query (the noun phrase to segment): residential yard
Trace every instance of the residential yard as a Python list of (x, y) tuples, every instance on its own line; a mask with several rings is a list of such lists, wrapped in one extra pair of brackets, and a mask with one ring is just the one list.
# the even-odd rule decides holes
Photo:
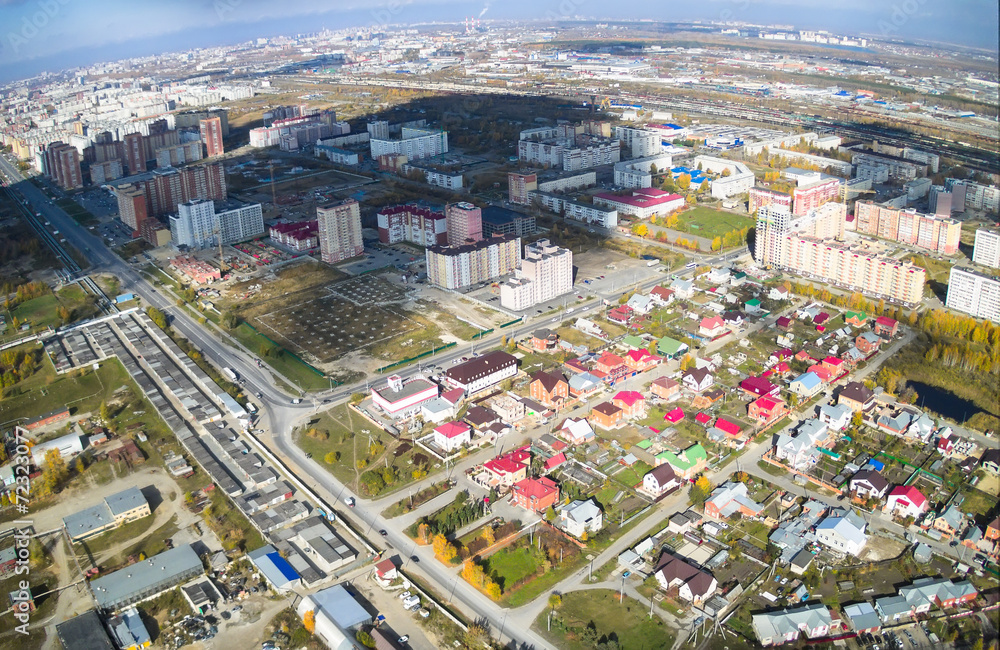
[(552, 618), (551, 631), (548, 630), (548, 610), (542, 612), (535, 621), (534, 629), (552, 643), (565, 650), (589, 650), (599, 643), (614, 639), (622, 650), (648, 650), (672, 647), (675, 633), (657, 616), (649, 618), (648, 609), (644, 604), (629, 598), (619, 602), (618, 593), (610, 590), (585, 590), (563, 594), (561, 604)]

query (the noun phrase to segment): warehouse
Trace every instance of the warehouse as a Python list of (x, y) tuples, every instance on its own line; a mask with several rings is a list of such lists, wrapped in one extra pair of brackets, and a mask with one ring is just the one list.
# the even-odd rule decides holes
[(90, 587), (99, 606), (107, 612), (112, 612), (154, 596), (204, 572), (202, 563), (191, 545), (182, 545), (92, 581)]

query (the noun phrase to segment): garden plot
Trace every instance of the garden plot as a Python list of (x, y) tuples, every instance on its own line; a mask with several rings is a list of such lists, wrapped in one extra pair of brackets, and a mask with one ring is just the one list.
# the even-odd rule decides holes
[(300, 355), (307, 354), (325, 364), (350, 352), (366, 348), (421, 327), (419, 323), (409, 318), (403, 309), (389, 304), (404, 298), (402, 291), (385, 282), (371, 278), (346, 280), (318, 290), (311, 290), (283, 296), (254, 307), (255, 315), (251, 317), (258, 330)]

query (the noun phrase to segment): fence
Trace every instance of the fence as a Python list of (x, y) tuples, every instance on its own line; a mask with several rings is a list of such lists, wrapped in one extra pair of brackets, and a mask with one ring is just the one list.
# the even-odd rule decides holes
[(501, 329), (523, 322), (523, 317), (522, 317), (499, 325), (500, 330)]
[(452, 342), (439, 347), (436, 347), (415, 356), (398, 361), (379, 368), (376, 372), (380, 374), (413, 362), (436, 353), (456, 346), (458, 343)]

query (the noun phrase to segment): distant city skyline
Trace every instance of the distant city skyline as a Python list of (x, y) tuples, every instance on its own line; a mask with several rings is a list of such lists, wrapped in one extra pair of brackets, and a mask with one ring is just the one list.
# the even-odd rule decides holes
[(339, 3), (336, 9), (318, 0), (280, 4), (251, 0), (176, 0), (169, 3), (132, 3), (125, 0), (0, 0), (0, 82), (101, 62), (238, 43), (257, 38), (360, 27), (429, 22), (460, 21), (469, 16), (501, 20), (516, 19), (550, 21), (579, 18), (603, 20), (648, 18), (657, 21), (733, 21), (768, 24), (789, 24), (798, 29), (823, 29), (840, 33), (944, 42), (998, 52), (997, 0), (913, 0), (886, 5), (865, 0), (842, 0), (832, 12), (828, 0), (711, 0), (681, 8), (661, 6), (621, 7), (615, 16), (601, 14), (607, 7), (590, 0), (557, 0), (529, 4), (521, 0), (496, 5), (491, 1), (445, 3), (441, 0), (397, 0), (368, 4), (351, 0)]

